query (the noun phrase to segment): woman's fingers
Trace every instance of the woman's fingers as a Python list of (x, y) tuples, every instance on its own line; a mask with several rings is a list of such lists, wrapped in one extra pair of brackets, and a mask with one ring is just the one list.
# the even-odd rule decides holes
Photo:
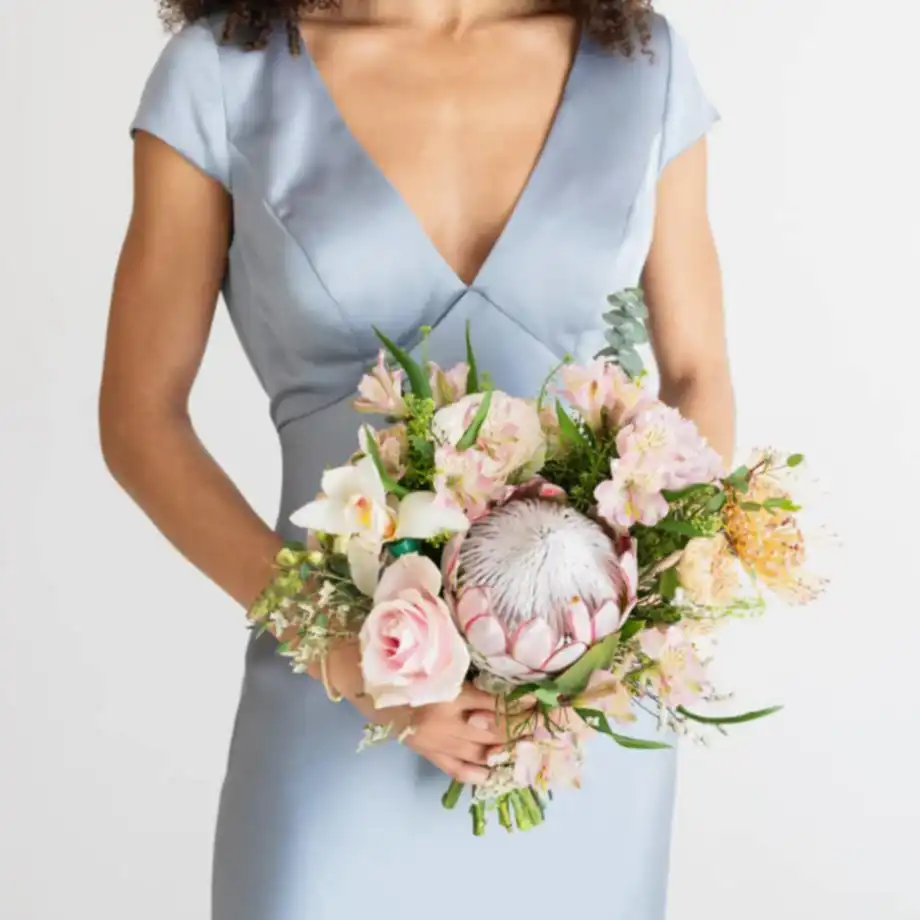
[(531, 721), (518, 719), (512, 716), (510, 721), (494, 713), (483, 711), (475, 711), (468, 714), (466, 720), (467, 730), (463, 733), (464, 738), (485, 745), (501, 744), (519, 740), (531, 734), (533, 725)]
[(455, 702), (463, 712), (467, 712), (475, 710), (482, 710), (495, 713), (499, 707), (499, 699), (496, 695), (482, 691), (468, 682)]
[(440, 755), (432, 759), (433, 763), (447, 775), (461, 783), (472, 785), (481, 785), (487, 781), (489, 774), (488, 768), (467, 763), (448, 755)]

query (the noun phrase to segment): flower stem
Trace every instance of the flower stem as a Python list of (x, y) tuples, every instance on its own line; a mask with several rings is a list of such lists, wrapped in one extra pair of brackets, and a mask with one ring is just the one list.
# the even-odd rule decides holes
[(507, 794), (513, 810), (516, 825), (521, 830), (529, 830), (533, 825), (529, 812), (523, 799), (522, 790), (514, 790)]
[(514, 826), (511, 810), (510, 796), (506, 794), (498, 799), (497, 805), (500, 825), (505, 828), (508, 832), (513, 832)]
[(485, 805), (483, 802), (474, 802), (470, 807), (470, 811), (473, 821), (473, 832), (475, 836), (484, 836), (486, 826)]
[(523, 804), (527, 811), (531, 822), (531, 826), (535, 826), (543, 822), (543, 814), (532, 788), (520, 789), (520, 792)]
[(442, 806), (446, 809), (453, 809), (457, 804), (464, 788), (464, 784), (460, 783), (456, 780), (452, 780), (447, 790), (442, 798)]

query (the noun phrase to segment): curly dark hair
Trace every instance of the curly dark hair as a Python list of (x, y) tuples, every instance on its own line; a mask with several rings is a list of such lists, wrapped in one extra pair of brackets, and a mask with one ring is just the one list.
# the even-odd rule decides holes
[[(175, 27), (217, 14), (225, 14), (227, 18), (223, 37), (225, 41), (239, 44), (253, 51), (264, 47), (273, 28), (282, 24), (286, 30), (292, 52), (296, 54), (300, 46), (299, 25), (303, 16), (313, 11), (335, 9), (340, 5), (340, 0), (158, 0), (162, 17), (168, 25)], [(649, 18), (653, 0), (549, 0), (548, 9), (573, 14), (583, 25), (584, 29), (604, 47), (631, 55), (638, 44), (644, 48), (650, 39)]]

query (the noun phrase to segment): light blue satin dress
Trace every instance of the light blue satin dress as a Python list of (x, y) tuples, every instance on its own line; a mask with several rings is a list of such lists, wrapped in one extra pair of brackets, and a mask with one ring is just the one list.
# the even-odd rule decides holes
[[(241, 342), (268, 395), (283, 451), (283, 483), (278, 529), (287, 539), (298, 536), (288, 515), (316, 494), (323, 468), (341, 464), (355, 449), (359, 419), (349, 405), (356, 383), (377, 352), (372, 323), (406, 346), (418, 347), (420, 325), (430, 326), (429, 355), (444, 367), (463, 359), (464, 324), (470, 319), (479, 360), (501, 388), (518, 395), (535, 395), (550, 368), (566, 353), (587, 360), (601, 348), (605, 295), (637, 283), (650, 246), (657, 179), (667, 163), (704, 134), (716, 118), (698, 83), (685, 48), (664, 19), (653, 19), (652, 56), (622, 57), (583, 38), (543, 153), (504, 231), (473, 283), (464, 284), (436, 251), (408, 207), (349, 132), (306, 51), (294, 57), (280, 31), (265, 51), (248, 52), (219, 43), (220, 21), (201, 21), (170, 40), (149, 80), (133, 127), (156, 135), (231, 192), (235, 227), (223, 293)], [(318, 682), (292, 674), (267, 637), (248, 646), (245, 679), (221, 801), (213, 875), (213, 920), (469, 920), (478, 916), (542, 919), (584, 915), (603, 920), (660, 920), (664, 917), (675, 767), (675, 753), (626, 751), (601, 738), (592, 743), (582, 791), (558, 794), (542, 828), (509, 836), (494, 824), (484, 838), (473, 838), (467, 813), (441, 810), (445, 776), (396, 742), (356, 754), (364, 720), (346, 704), (331, 704)], [(635, 733), (650, 736), (655, 727), (641, 720)]]

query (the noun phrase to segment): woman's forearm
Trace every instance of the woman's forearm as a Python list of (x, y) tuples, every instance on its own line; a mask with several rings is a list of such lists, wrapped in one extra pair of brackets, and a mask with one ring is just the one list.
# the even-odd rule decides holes
[(692, 377), (679, 382), (662, 382), (660, 396), (663, 402), (679, 410), (681, 414), (693, 421), (710, 444), (722, 457), (729, 468), (733, 462), (735, 447), (735, 404), (730, 376), (727, 371), (719, 374)]
[(187, 415), (148, 418), (103, 405), (101, 417), (102, 450), (112, 475), (146, 513), (168, 540), (189, 560), (239, 603), (248, 607), (272, 578), (274, 559), (282, 540), (261, 520), (199, 440)]

